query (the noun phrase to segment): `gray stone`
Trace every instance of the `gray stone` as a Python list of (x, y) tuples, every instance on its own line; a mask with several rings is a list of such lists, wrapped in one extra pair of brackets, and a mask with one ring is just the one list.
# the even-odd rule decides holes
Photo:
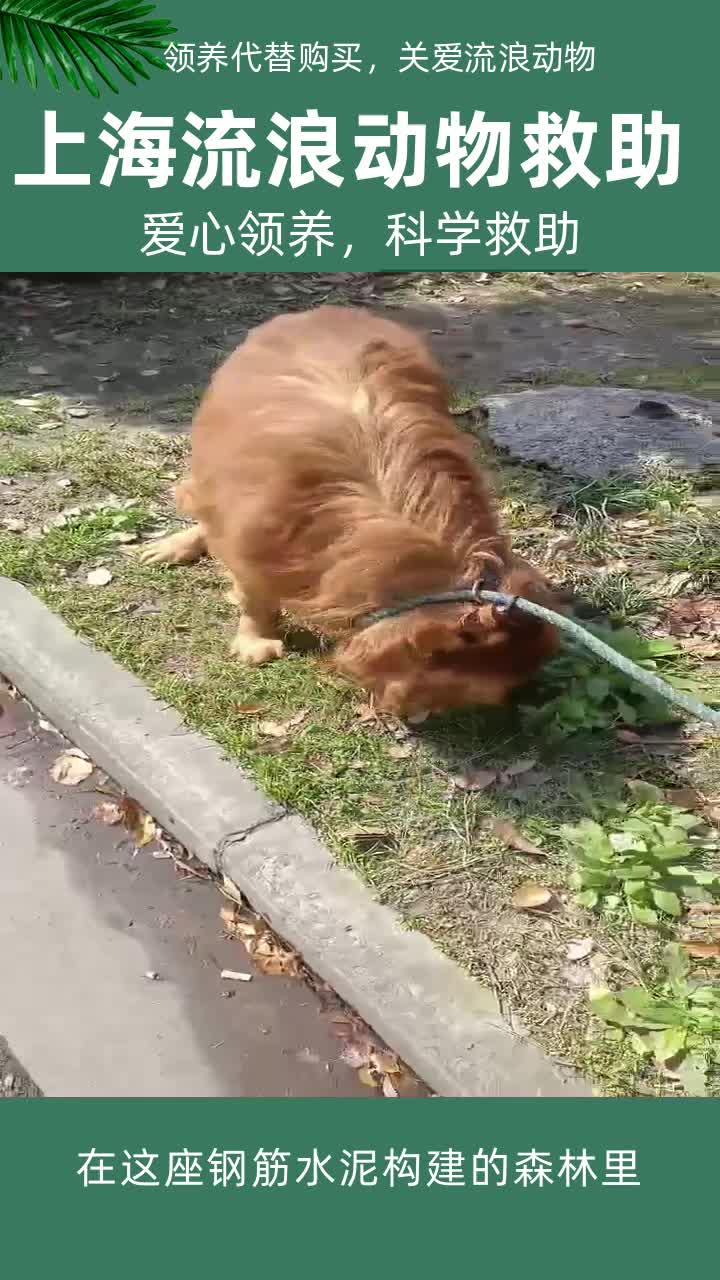
[(560, 386), (487, 397), (483, 403), (489, 414), (488, 431), (494, 443), (521, 460), (544, 464), (581, 477), (602, 477), (613, 471), (640, 472), (647, 461), (661, 458), (677, 467), (691, 471), (720, 470), (720, 403), (688, 396), (645, 389)]

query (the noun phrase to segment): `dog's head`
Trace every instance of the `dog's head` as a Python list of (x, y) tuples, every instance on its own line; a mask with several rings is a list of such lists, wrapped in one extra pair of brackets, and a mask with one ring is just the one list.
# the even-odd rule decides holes
[[(351, 637), (336, 653), (335, 666), (373, 694), (380, 710), (399, 716), (412, 718), (473, 705), (500, 706), (513, 690), (528, 682), (558, 649), (559, 639), (556, 629), (516, 610), (501, 611), (488, 604), (429, 605), (372, 624)], [(558, 605), (544, 579), (525, 563), (516, 561), (499, 583), (499, 591), (557, 609)]]

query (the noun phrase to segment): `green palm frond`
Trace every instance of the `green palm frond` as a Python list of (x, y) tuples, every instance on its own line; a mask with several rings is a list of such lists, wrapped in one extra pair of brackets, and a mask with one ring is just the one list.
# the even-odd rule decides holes
[(55, 0), (0, 0), (0, 39), (9, 78), (17, 82), (21, 69), (34, 89), (38, 83), (38, 65), (43, 70), (54, 87), (59, 90), (61, 75), (77, 90), (83, 85), (94, 96), (99, 97), (98, 77), (114, 92), (119, 91), (111, 76), (113, 68), (128, 82), (136, 85), (138, 77), (148, 79), (147, 65), (166, 70), (166, 64), (154, 50), (162, 50), (177, 30), (170, 21), (149, 17), (156, 6), (140, 0)]

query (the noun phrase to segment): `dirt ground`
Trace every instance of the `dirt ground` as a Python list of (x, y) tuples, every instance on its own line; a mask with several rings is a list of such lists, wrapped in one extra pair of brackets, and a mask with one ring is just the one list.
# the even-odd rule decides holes
[(217, 363), (242, 340), (249, 328), (279, 311), (302, 309), (324, 301), (376, 306), (425, 332), (457, 388), (485, 392), (524, 383), (573, 380), (641, 383), (652, 370), (654, 383), (720, 397), (720, 275), (510, 274), (503, 276), (402, 276), (192, 275), (53, 278), (6, 278), (0, 282), (0, 395), (46, 392), (82, 401), (90, 414), (122, 426), (149, 425), (174, 431), (188, 426), (195, 401)]

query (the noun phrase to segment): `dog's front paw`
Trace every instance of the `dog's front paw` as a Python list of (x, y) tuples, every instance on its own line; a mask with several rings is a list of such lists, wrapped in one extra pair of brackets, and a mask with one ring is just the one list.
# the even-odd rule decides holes
[(139, 561), (143, 564), (149, 565), (176, 562), (172, 551), (168, 552), (167, 544), (170, 540), (167, 538), (162, 538), (136, 549), (135, 553)]
[(231, 651), (232, 655), (248, 665), (255, 665), (259, 666), (282, 657), (284, 650), (282, 641), (278, 639), (270, 639), (251, 636), (240, 633), (235, 636), (231, 644)]

